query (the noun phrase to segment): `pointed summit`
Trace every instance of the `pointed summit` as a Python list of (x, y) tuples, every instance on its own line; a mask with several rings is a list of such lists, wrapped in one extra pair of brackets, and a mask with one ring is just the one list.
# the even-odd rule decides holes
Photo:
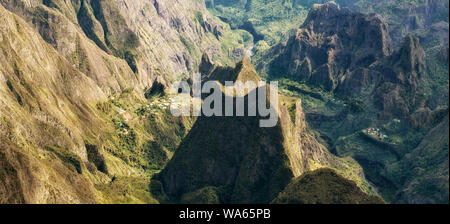
[[(173, 157), (161, 173), (155, 178), (154, 182), (160, 181), (166, 193), (176, 200), (189, 198), (193, 195), (201, 195), (206, 192), (216, 198), (223, 203), (267, 203), (273, 200), (287, 185), (293, 178), (318, 167), (331, 167), (342, 171), (350, 168), (348, 163), (335, 157), (311, 135), (306, 130), (307, 125), (300, 100), (283, 96), (278, 96), (279, 102), (276, 106), (277, 123), (274, 127), (261, 128), (260, 119), (266, 119), (267, 116), (252, 116), (247, 113), (251, 98), (252, 93), (259, 94), (258, 87), (243, 97), (245, 116), (202, 116), (197, 119), (190, 132), (180, 145)], [(261, 81), (249, 59), (243, 59), (235, 68), (218, 66), (209, 75), (209, 80), (228, 81)], [(356, 175), (347, 177), (360, 182), (365, 181)], [(233, 108), (237, 108), (237, 96), (233, 101)], [(233, 96), (224, 96), (223, 103), (229, 100)], [(200, 201), (184, 201), (183, 202), (197, 203)]]
[(224, 86), (226, 81), (231, 81), (233, 82), (240, 81), (244, 83), (248, 81), (252, 81), (256, 83), (262, 80), (256, 71), (252, 63), (248, 58), (244, 58), (239, 62), (237, 63), (235, 67), (218, 65), (218, 64), (213, 62), (207, 54), (203, 54), (202, 62), (199, 67), (200, 74), (206, 79), (202, 81), (214, 80), (219, 82)]
[(251, 81), (256, 82), (261, 81), (261, 79), (250, 60), (246, 57), (244, 57), (241, 62), (237, 63), (236, 68), (237, 76), (235, 79), (235, 81), (239, 81), (244, 82)]
[(215, 64), (211, 58), (211, 56), (206, 52), (203, 53), (203, 54), (199, 68), (199, 72), (203, 75), (207, 75), (214, 69), (215, 65)]

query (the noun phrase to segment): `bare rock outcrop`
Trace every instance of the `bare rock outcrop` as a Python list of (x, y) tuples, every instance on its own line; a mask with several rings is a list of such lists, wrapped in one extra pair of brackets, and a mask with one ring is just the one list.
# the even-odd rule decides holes
[(276, 58), (266, 66), (269, 74), (280, 73), (285, 72), (300, 80), (306, 80), (323, 86), (329, 90), (335, 90), (338, 86), (341, 80), (349, 71), (368, 66), (377, 60), (392, 53), (392, 46), (391, 41), (386, 23), (378, 16), (374, 14), (368, 15), (352, 11), (346, 8), (340, 8), (335, 2), (330, 2), (322, 5), (314, 5), (304, 23), (294, 36), (291, 37), (286, 43), (275, 47), (269, 55), (276, 55)]
[[(280, 105), (274, 105), (278, 119), (277, 126), (268, 128), (261, 128), (258, 121), (265, 118), (260, 116), (250, 116), (245, 112), (246, 116), (225, 116), (199, 117), (188, 135), (183, 141), (172, 158), (164, 169), (155, 179), (161, 181), (164, 190), (172, 199), (177, 200), (213, 190), (215, 197), (222, 203), (267, 203), (273, 200), (280, 191), (290, 182), (293, 177), (297, 177), (305, 172), (322, 167), (331, 167), (341, 173), (345, 173), (346, 177), (355, 180), (360, 184), (364, 182), (364, 178), (360, 169), (341, 159), (334, 156), (312, 136), (306, 131), (307, 127), (301, 101), (288, 97), (280, 96)], [(217, 67), (209, 74), (210, 80), (229, 80), (258, 81), (260, 80), (252, 65), (248, 60), (239, 63), (235, 69)], [(244, 99), (246, 111), (249, 104), (249, 97), (245, 94)], [(228, 74), (228, 79), (223, 78)]]
[(334, 1), (322, 5), (314, 4), (306, 20), (299, 30), (285, 43), (274, 47), (264, 56), (268, 63), (259, 63), (259, 68), (266, 72), (271, 76), (286, 74), (293, 78), (320, 86), (329, 91), (337, 92), (341, 95), (359, 95), (363, 94), (372, 99), (376, 106), (382, 111), (381, 116), (385, 118), (391, 118), (395, 116), (407, 116), (416, 109), (421, 102), (417, 101), (421, 93), (419, 83), (425, 69), (425, 53), (418, 38), (413, 35), (406, 36), (403, 40), (401, 46), (398, 50), (394, 50), (389, 33), (387, 24), (377, 14), (365, 14), (353, 11), (347, 8), (340, 8)]

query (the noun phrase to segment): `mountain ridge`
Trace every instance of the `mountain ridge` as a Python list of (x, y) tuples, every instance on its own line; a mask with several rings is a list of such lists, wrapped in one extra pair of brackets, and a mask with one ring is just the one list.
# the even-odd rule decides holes
[[(217, 195), (212, 198), (219, 198), (221, 203), (268, 203), (290, 182), (291, 178), (298, 176), (307, 171), (326, 166), (332, 167), (350, 178), (358, 181), (359, 186), (364, 186), (365, 190), (370, 192), (370, 185), (365, 182), (363, 175), (350, 161), (334, 157), (306, 131), (305, 115), (302, 110), (301, 100), (288, 99), (288, 97), (280, 96), (281, 103), (276, 108), (279, 123), (274, 128), (260, 128), (258, 120), (264, 117), (252, 117), (247, 115), (243, 117), (234, 116), (230, 117), (199, 117), (188, 135), (180, 145), (174, 156), (163, 170), (155, 179), (160, 180), (165, 191), (168, 195), (176, 200), (204, 192), (210, 192), (212, 186)], [(244, 59), (234, 71), (238, 73), (243, 70), (248, 71), (254, 71), (253, 66)], [(229, 80), (239, 77), (231, 72)], [(243, 98), (248, 108), (248, 95)], [(293, 118), (288, 110), (293, 110)], [(211, 74), (220, 69), (216, 67)], [(219, 193), (223, 191), (228, 193)]]

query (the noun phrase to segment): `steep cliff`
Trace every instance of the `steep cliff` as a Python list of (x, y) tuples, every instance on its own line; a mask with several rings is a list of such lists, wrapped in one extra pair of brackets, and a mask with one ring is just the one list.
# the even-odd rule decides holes
[[(243, 47), (237, 42), (243, 37), (207, 13), (203, 1), (184, 1), (177, 3), (165, 1), (10, 1), (1, 1), (0, 55), (3, 59), (0, 66), (1, 88), (1, 130), (0, 161), (1, 165), (0, 202), (7, 203), (158, 203), (148, 191), (148, 182), (152, 174), (162, 168), (191, 126), (191, 118), (173, 118), (168, 109), (169, 99), (162, 94), (164, 87), (194, 69), (202, 51), (206, 51), (225, 64), (233, 60), (224, 50)], [(124, 180), (134, 180), (123, 186)]]
[[(373, 15), (367, 15), (341, 8), (333, 2), (322, 5), (316, 5), (310, 12), (305, 22), (299, 30), (285, 43), (279, 45), (268, 51), (259, 64), (258, 68), (266, 72), (270, 75), (286, 74), (294, 77), (299, 80), (305, 80), (322, 85), (328, 90), (332, 90), (336, 89), (340, 82), (348, 71), (367, 66), (374, 62), (378, 59), (391, 54), (392, 50), (391, 42), (387, 26), (380, 17)], [(275, 56), (271, 62), (270, 59)]]
[[(373, 14), (363, 14), (344, 7), (339, 7), (336, 3), (330, 2), (325, 4), (311, 4), (312, 9), (301, 28), (285, 42), (268, 50), (262, 58), (257, 58), (258, 69), (267, 72), (267, 78), (280, 80), (285, 94), (303, 98), (307, 120), (317, 135), (319, 140), (339, 156), (352, 156), (363, 166), (368, 179), (377, 186), (386, 201), (397, 203), (417, 201), (434, 203), (447, 197), (445, 192), (448, 187), (440, 181), (446, 179), (446, 164), (445, 155), (449, 153), (447, 148), (428, 143), (430, 137), (427, 133), (436, 128), (448, 111), (448, 63), (441, 59), (447, 57), (445, 39), (431, 42), (416, 32), (391, 42), (389, 27), (380, 16)], [(428, 180), (424, 171), (414, 178), (398, 179), (402, 172), (408, 173), (408, 166), (413, 164), (413, 160), (422, 161), (420, 167), (425, 170), (433, 170), (428, 173), (437, 193), (433, 195), (427, 191), (419, 188), (424, 186), (418, 180)], [(437, 165), (429, 159), (422, 160), (418, 153), (413, 153), (421, 144), (426, 145), (419, 148), (432, 151)], [(432, 31), (433, 35), (423, 36), (440, 38), (442, 32)], [(439, 142), (449, 141), (445, 135), (438, 135)], [(341, 1), (343, 5), (355, 4), (355, 1)], [(440, 5), (439, 1), (426, 1), (431, 5)], [(403, 164), (404, 159), (411, 162), (403, 166), (393, 164)], [(380, 5), (366, 2), (366, 6)], [(432, 171), (440, 175), (432, 176)]]
[(369, 93), (366, 97), (370, 99), (382, 112), (382, 117), (389, 117), (396, 116), (405, 117), (411, 114), (422, 102), (418, 102), (423, 95), (423, 85), (418, 84), (425, 78), (425, 53), (417, 37), (410, 35), (403, 40), (402, 47), (389, 56), (380, 59), (368, 66), (359, 68), (351, 71), (347, 74), (338, 88), (337, 92), (344, 95), (360, 94), (364, 91)]
[(268, 73), (270, 78), (285, 77), (319, 86), (329, 91), (335, 92), (342, 96), (363, 95), (372, 98), (378, 108), (383, 111), (384, 117), (401, 116), (408, 116), (420, 102), (415, 101), (422, 94), (419, 80), (424, 78), (425, 68), (425, 53), (417, 37), (409, 35), (404, 38), (401, 48), (397, 50), (393, 49), (387, 25), (378, 15), (372, 14), (368, 15), (352, 11), (347, 8), (340, 8), (334, 1), (321, 5), (314, 5), (303, 25), (287, 42), (274, 47), (259, 61), (258, 68)]
[[(427, 47), (434, 47), (440, 44), (448, 43), (449, 2), (445, 0), (412, 1), (398, 0), (379, 0), (375, 1), (361, 0), (336, 0), (334, 1), (343, 7), (347, 7), (353, 10), (365, 13), (376, 13), (382, 16), (388, 24), (391, 35), (395, 46), (400, 46), (402, 41), (405, 36), (412, 33), (420, 37), (420, 41)], [(297, 0), (298, 4), (302, 4), (306, 7), (311, 7), (315, 4), (324, 4), (329, 0), (321, 0), (317, 1), (307, 0)], [(427, 35), (432, 32), (434, 35)]]
[(120, 92), (128, 88), (139, 88), (143, 90), (150, 87), (157, 77), (163, 77), (165, 85), (198, 66), (202, 52), (208, 52), (218, 60), (228, 63), (233, 61), (233, 53), (235, 49), (245, 48), (244, 33), (230, 30), (229, 26), (212, 16), (207, 12), (203, 1), (189, 0), (180, 2), (155, 0), (149, 1), (82, 0), (76, 1), (14, 1), (4, 0), (0, 3), (11, 11), (22, 17), (39, 32), (44, 39), (54, 47), (75, 66), (98, 82), (105, 92)]
[[(289, 97), (280, 96), (280, 105), (274, 105), (278, 119), (277, 126), (269, 128), (261, 128), (258, 121), (266, 117), (246, 115), (242, 117), (236, 116), (227, 117), (223, 116), (199, 117), (191, 130), (179, 147), (171, 160), (157, 178), (161, 181), (165, 192), (176, 201), (180, 199), (187, 203), (186, 198), (192, 198), (197, 195), (214, 193), (221, 203), (266, 203), (271, 201), (291, 180), (307, 171), (323, 167), (332, 167), (345, 176), (358, 182), (359, 186), (369, 192), (374, 193), (373, 189), (364, 179), (362, 172), (354, 162), (348, 159), (339, 159), (331, 154), (308, 133), (301, 102)], [(219, 81), (229, 74), (228, 81), (240, 80), (245, 81), (258, 81), (259, 77), (249, 62), (245, 60), (233, 68), (216, 67), (210, 74), (210, 80), (219, 80), (213, 78), (220, 77)], [(247, 94), (244, 98), (246, 111), (250, 103)]]
[(92, 183), (80, 173), (87, 172), (84, 163), (89, 163), (84, 143), (84, 136), (91, 135), (95, 126), (100, 124), (93, 112), (96, 103), (106, 99), (105, 95), (92, 79), (75, 69), (64, 57), (60, 56), (54, 48), (49, 45), (21, 19), (0, 6), (0, 77), (1, 83), (0, 94), (1, 100), (0, 149), (0, 203), (94, 203), (96, 199), (96, 192)]

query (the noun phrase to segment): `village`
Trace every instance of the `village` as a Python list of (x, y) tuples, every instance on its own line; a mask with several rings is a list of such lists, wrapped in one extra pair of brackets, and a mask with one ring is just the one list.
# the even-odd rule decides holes
[(389, 139), (389, 136), (386, 135), (381, 132), (380, 128), (369, 127), (369, 128), (363, 130), (363, 133), (367, 134), (367, 135), (381, 141), (384, 141)]

